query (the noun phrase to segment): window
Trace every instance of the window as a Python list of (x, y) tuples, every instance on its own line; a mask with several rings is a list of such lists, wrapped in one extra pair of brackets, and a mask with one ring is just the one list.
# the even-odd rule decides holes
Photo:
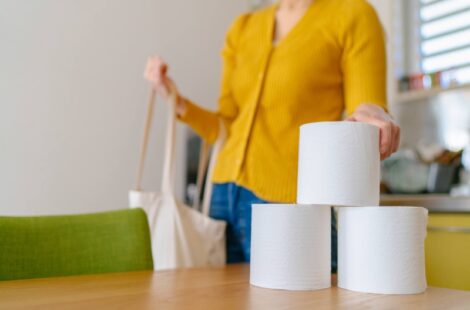
[[(402, 66), (401, 75), (411, 77), (421, 74), (432, 76), (439, 75), (440, 81), (437, 86), (444, 87), (455, 84), (461, 85), (470, 83), (470, 0), (402, 0), (401, 9), (405, 25), (403, 30), (404, 62)], [(422, 88), (426, 88), (426, 78)]]
[(421, 0), (420, 10), (421, 58), (422, 73), (430, 73), (452, 69), (455, 69), (455, 79), (460, 83), (470, 83), (470, 0)]

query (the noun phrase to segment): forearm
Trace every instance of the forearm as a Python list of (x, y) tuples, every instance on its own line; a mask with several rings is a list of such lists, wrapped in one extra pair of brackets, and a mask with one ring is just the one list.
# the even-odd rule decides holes
[(206, 141), (211, 144), (214, 143), (218, 136), (219, 132), (219, 119), (217, 113), (207, 110), (199, 106), (188, 99), (183, 97), (180, 97), (177, 104), (176, 111), (178, 119), (188, 125), (199, 135)]

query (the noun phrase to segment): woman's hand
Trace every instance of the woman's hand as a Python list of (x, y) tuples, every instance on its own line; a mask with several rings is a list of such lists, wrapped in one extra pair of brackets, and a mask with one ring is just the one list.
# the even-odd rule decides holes
[(168, 99), (170, 92), (175, 91), (177, 100), (176, 109), (176, 113), (180, 116), (184, 115), (186, 108), (186, 103), (185, 98), (181, 97), (174, 82), (167, 76), (168, 67), (167, 63), (159, 56), (153, 56), (148, 58), (146, 66), (144, 72), (144, 77), (158, 93), (166, 100)]
[(171, 80), (167, 77), (168, 65), (164, 60), (158, 56), (153, 56), (148, 58), (146, 66), (144, 72), (144, 77), (159, 94), (166, 98), (170, 92), (171, 88)]
[(380, 152), (382, 160), (388, 157), (398, 149), (400, 141), (400, 128), (393, 120), (389, 114), (384, 111), (381, 107), (371, 104), (361, 104), (351, 116), (345, 120), (362, 122), (377, 126), (380, 130)]

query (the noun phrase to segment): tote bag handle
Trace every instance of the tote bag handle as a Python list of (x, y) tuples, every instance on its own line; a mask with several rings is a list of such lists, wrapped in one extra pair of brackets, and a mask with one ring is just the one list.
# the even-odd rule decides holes
[(161, 192), (170, 194), (174, 196), (175, 176), (175, 142), (176, 120), (176, 116), (177, 92), (176, 88), (172, 84), (170, 91), (168, 99), (168, 110), (168, 114), (165, 144), (164, 152), (163, 173), (161, 187)]
[[(169, 108), (166, 133), (164, 153), (163, 173), (161, 191), (173, 194), (174, 192), (174, 179), (175, 162), (174, 157), (176, 117), (175, 117), (176, 90), (173, 86), (170, 91), (168, 100), (169, 102)], [(147, 152), (151, 126), (153, 121), (153, 117), (156, 97), (156, 92), (153, 88), (150, 92), (147, 106), (146, 117), (140, 150), (139, 162), (137, 172), (135, 189), (139, 191), (142, 189), (142, 181), (145, 162)]]
[[(196, 210), (200, 208), (202, 213), (207, 216), (209, 216), (210, 205), (211, 201), (213, 185), (211, 178), (214, 170), (218, 155), (225, 141), (226, 137), (226, 132), (224, 123), (219, 119), (219, 132), (218, 137), (216, 141), (213, 145), (209, 156), (209, 147), (208, 143), (204, 139), (202, 142), (200, 151), (198, 169), (196, 185), (196, 196), (194, 200), (193, 206)], [(201, 193), (202, 189), (202, 185), (206, 169), (207, 169), (206, 181), (204, 188), (204, 196), (202, 200), (201, 207), (199, 207)], [(207, 167), (208, 163), (210, 165)]]
[(137, 191), (141, 191), (141, 186), (146, 155), (150, 133), (151, 126), (153, 119), (154, 110), (156, 95), (156, 91), (152, 88), (150, 92), (147, 107), (146, 117), (142, 139), (141, 143), (139, 161), (137, 172), (135, 188)]
[[(197, 171), (196, 186), (196, 192), (194, 196), (192, 207), (197, 210), (201, 211), (200, 209), (201, 205), (200, 202), (202, 189), (204, 178), (207, 168), (209, 157), (210, 145), (206, 141), (202, 139), (199, 152), (199, 158)], [(209, 177), (209, 175), (206, 176)]]
[[(210, 152), (210, 161), (209, 158), (209, 146), (204, 140), (201, 146), (196, 185), (197, 193), (193, 207), (198, 208), (204, 175), (207, 167), (207, 176), (205, 184), (205, 190), (202, 202), (202, 213), (207, 216), (209, 215), (209, 210), (213, 184), (211, 180), (217, 157), (225, 141), (226, 135), (225, 124), (219, 119), (219, 135)], [(164, 153), (163, 174), (162, 178), (161, 191), (170, 194), (174, 194), (175, 170), (175, 141), (176, 119), (175, 111), (177, 96), (177, 92), (176, 87), (172, 86), (168, 97), (169, 105)], [(154, 110), (156, 95), (156, 91), (152, 89), (149, 96), (144, 131), (141, 144), (139, 162), (136, 180), (136, 190), (141, 190), (141, 186), (151, 126), (153, 119)]]

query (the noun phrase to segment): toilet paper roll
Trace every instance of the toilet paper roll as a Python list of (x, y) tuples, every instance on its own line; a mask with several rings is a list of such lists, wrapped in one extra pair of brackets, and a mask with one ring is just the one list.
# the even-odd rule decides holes
[(426, 288), (424, 242), (426, 234), (427, 210), (420, 207), (360, 207), (356, 208), (338, 208), (338, 286), (345, 289), (362, 292), (385, 294), (414, 294), (423, 292)]
[(379, 129), (373, 125), (357, 122), (319, 122), (302, 125), (300, 129), (297, 195), (297, 203), (304, 204), (319, 204), (341, 206), (379, 205), (380, 165), (379, 140)]
[(250, 267), (250, 284), (257, 286), (274, 289), (297, 290), (313, 290), (331, 287), (331, 239), (330, 235), (331, 215), (330, 206), (295, 205), (261, 204), (252, 206), (251, 258)]

